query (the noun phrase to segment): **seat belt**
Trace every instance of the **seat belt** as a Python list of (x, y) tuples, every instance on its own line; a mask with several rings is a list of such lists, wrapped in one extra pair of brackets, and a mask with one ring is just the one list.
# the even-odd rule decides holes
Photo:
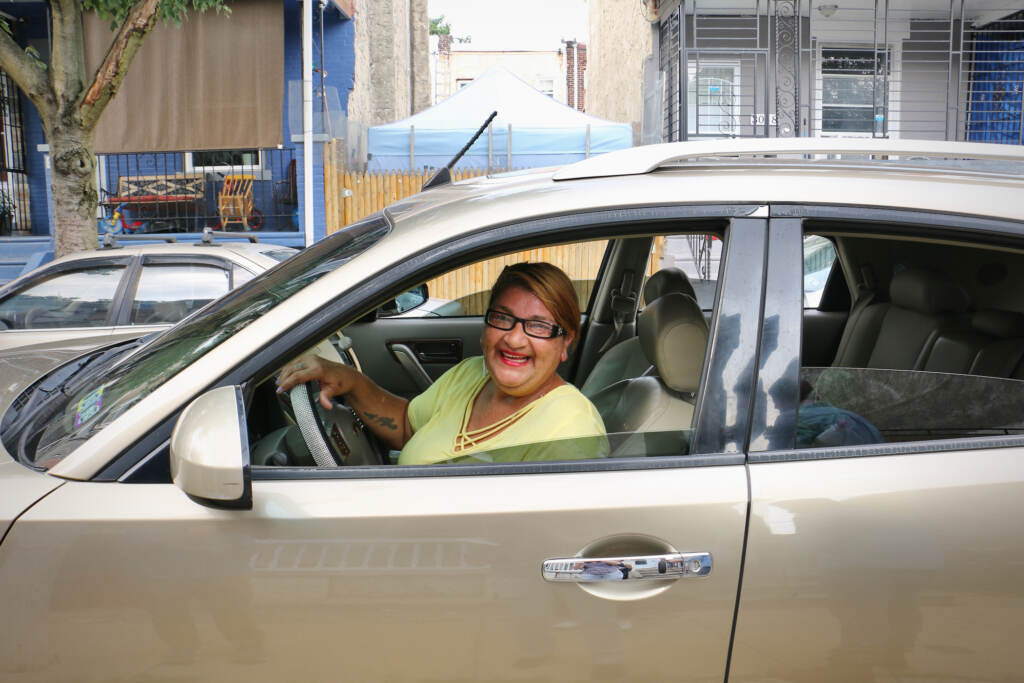
[(857, 287), (855, 299), (841, 337), (833, 362), (842, 358), (846, 352), (854, 328), (866, 308), (875, 302), (877, 293), (875, 276), (869, 264), (861, 267), (861, 282)]
[(620, 339), (627, 323), (635, 320), (637, 308), (637, 293), (634, 285), (635, 273), (631, 270), (624, 270), (619, 288), (612, 291), (610, 303), (612, 311), (614, 332), (606, 341), (598, 353), (602, 354), (617, 343)]

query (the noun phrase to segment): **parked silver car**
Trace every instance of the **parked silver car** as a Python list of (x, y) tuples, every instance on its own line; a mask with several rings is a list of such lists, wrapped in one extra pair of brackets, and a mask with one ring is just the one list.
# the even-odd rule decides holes
[[(1024, 518), (1024, 151), (1012, 147), (899, 140), (780, 139), (715, 141), (634, 148), (558, 169), (474, 179), (433, 188), (326, 238), (155, 338), (93, 349), (40, 376), (28, 351), (0, 353), (0, 598), (6, 635), (0, 639), (0, 678), (7, 680), (249, 680), (524, 681), (528, 680), (827, 681), (1018, 680)], [(582, 334), (559, 371), (593, 401), (607, 429), (606, 457), (561, 460), (517, 461), (495, 451), (471, 461), (402, 467), (341, 401), (328, 411), (309, 400), (316, 386), (276, 392), (280, 367), (308, 351), (355, 366), (395, 396), (414, 396), (460, 360), (480, 353), (481, 315), (380, 318), (375, 311), (401, 293), (456, 269), (543, 254), (566, 255), (562, 266), (581, 286)]]
[(191, 243), (134, 244), (129, 238), (109, 236), (105, 247), (63, 257), (32, 270), (0, 288), (0, 350), (52, 342), (79, 342), (98, 345), (139, 336), (164, 329), (258, 274), (297, 253), (297, 249), (262, 243), (227, 241), (222, 237)]

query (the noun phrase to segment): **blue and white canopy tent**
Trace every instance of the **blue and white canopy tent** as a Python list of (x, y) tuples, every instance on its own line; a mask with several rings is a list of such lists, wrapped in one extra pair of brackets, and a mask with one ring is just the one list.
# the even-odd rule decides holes
[(517, 169), (567, 164), (595, 155), (632, 146), (632, 130), (629, 124), (613, 122), (584, 114), (562, 104), (536, 90), (503, 67), (498, 66), (489, 70), (458, 91), (435, 106), (402, 120), (368, 128), (368, 169), (372, 171), (405, 171), (445, 166), (468, 141), (494, 110), (498, 117), (459, 161), (455, 168)]

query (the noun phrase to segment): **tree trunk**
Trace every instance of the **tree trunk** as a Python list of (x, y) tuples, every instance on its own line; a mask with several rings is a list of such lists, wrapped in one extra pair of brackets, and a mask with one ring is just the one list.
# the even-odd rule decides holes
[(55, 127), (46, 131), (51, 161), (51, 180), (54, 222), (55, 257), (97, 248), (97, 224), (95, 212), (98, 200), (96, 180), (96, 159), (93, 150), (94, 132), (81, 127), (72, 125)]

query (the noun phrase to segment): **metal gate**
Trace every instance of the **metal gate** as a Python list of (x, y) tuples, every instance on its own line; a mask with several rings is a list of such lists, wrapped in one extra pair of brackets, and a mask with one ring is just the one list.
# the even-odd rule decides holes
[(894, 137), (1024, 143), (1024, 0), (841, 0), (683, 0), (660, 18), (660, 63), (664, 78), (662, 137), (667, 141), (708, 137), (827, 136)]
[(29, 185), (25, 159), (25, 149), (20, 91), (4, 72), (0, 71), (0, 236), (16, 234), (26, 235), (31, 233)]

